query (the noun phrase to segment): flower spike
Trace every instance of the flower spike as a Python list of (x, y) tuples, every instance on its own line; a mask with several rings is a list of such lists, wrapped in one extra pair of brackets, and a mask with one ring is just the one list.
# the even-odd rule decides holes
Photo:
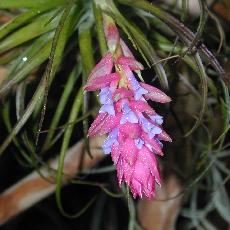
[(169, 97), (159, 89), (144, 83), (137, 80), (133, 72), (143, 70), (142, 64), (137, 61), (128, 47), (120, 37), (118, 30), (112, 19), (108, 16), (104, 16), (104, 30), (109, 51), (95, 67), (92, 71), (84, 88), (88, 91), (100, 90), (99, 96), (99, 100), (102, 105), (96, 118), (89, 129), (88, 136), (92, 136), (109, 134), (102, 147), (105, 154), (110, 154), (117, 170), (117, 176), (120, 187), (123, 181), (127, 183), (130, 187), (134, 197), (141, 197), (145, 196), (150, 199), (154, 197), (156, 184), (160, 187), (160, 177), (156, 155), (162, 156), (163, 154), (161, 141), (172, 141), (168, 134), (162, 129), (163, 117), (157, 114), (148, 104), (146, 100), (150, 100), (161, 103), (166, 103), (172, 101)]

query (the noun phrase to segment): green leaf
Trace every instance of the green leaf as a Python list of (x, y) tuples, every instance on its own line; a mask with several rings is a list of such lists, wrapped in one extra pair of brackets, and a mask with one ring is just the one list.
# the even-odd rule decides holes
[(214, 180), (215, 192), (213, 198), (214, 203), (217, 210), (221, 216), (226, 222), (230, 224), (230, 218), (229, 220), (230, 214), (230, 203), (228, 195), (226, 190), (223, 184), (223, 180), (218, 170), (214, 169), (213, 170), (213, 176)]
[(110, 165), (108, 166), (101, 167), (99, 168), (87, 169), (81, 172), (81, 174), (88, 174), (86, 175), (93, 174), (100, 174), (114, 172), (116, 169), (114, 165)]
[[(43, 99), (47, 83), (46, 81), (48, 76), (49, 82), (48, 81), (49, 85), (52, 81), (55, 75), (57, 68), (61, 61), (62, 57), (63, 50), (71, 31), (72, 31), (73, 27), (75, 24), (77, 19), (76, 15), (79, 15), (80, 10), (76, 7), (72, 7), (72, 10), (69, 8), (73, 5), (69, 6), (68, 11), (64, 11), (64, 12), (67, 18), (61, 19), (65, 21), (61, 23), (60, 24), (57, 29), (60, 33), (58, 34), (61, 36), (56, 37), (56, 40), (54, 40), (52, 45), (53, 49), (51, 50), (50, 59), (47, 69), (38, 86), (32, 98), (24, 112), (21, 118), (15, 126), (10, 134), (3, 143), (0, 147), (0, 155), (1, 155), (14, 138), (24, 125), (27, 121), (33, 112), (39, 102)], [(71, 11), (71, 13), (70, 14), (67, 12)]]
[(219, 103), (220, 109), (222, 116), (222, 120), (224, 120), (220, 123), (223, 125), (221, 134), (220, 135), (215, 142), (215, 144), (218, 144), (219, 142), (219, 149), (221, 149), (223, 145), (227, 135), (230, 129), (229, 120), (230, 122), (230, 113), (229, 115), (230, 107), (230, 98), (228, 89), (224, 83), (225, 82), (221, 81), (222, 89), (223, 87), (224, 100), (221, 98)]
[(23, 113), (25, 108), (24, 109), (25, 105), (25, 96), (26, 88), (26, 84), (27, 83), (23, 82), (22, 83), (18, 85), (16, 92), (16, 103), (15, 101), (16, 107), (16, 114), (17, 120), (21, 120), (20, 119)]
[[(176, 54), (180, 55), (182, 53), (186, 53), (186, 50), (187, 48), (180, 45), (178, 45), (174, 46), (168, 39), (167, 41), (165, 37), (154, 34), (154, 38), (158, 39), (157, 40), (157, 46), (159, 46), (159, 50), (162, 51), (169, 52), (172, 54)], [(192, 57), (188, 56), (183, 56), (185, 57), (181, 57), (181, 61), (182, 59), (193, 71), (199, 75), (200, 75), (200, 71), (197, 65)], [(211, 78), (209, 78), (206, 74), (208, 89), (209, 89), (211, 94), (215, 97), (217, 97), (217, 90), (216, 86)], [(173, 51), (173, 52), (170, 51), (174, 50)]]
[(52, 40), (54, 36), (54, 30), (53, 32), (49, 32), (42, 35), (34, 40), (21, 54), (11, 65), (10, 68), (10, 75), (14, 75), (16, 74), (28, 65), (31, 65), (32, 59), (40, 59), (39, 56), (41, 52), (42, 51), (46, 51), (44, 50), (46, 46), (49, 47), (48, 50), (50, 53), (50, 49), (52, 44)]
[(0, 147), (0, 155), (3, 154), (4, 151), (14, 138), (15, 136), (21, 129), (29, 118), (37, 104), (37, 101), (40, 100), (44, 91), (44, 89), (40, 84), (38, 88), (32, 98), (26, 109), (21, 118), (18, 122), (14, 127), (8, 136)]
[(222, 115), (223, 113), (225, 127), (227, 127), (229, 125), (230, 119), (230, 112), (229, 114), (230, 108), (230, 98), (228, 89), (224, 83), (225, 82), (221, 81), (224, 94), (224, 97), (225, 103), (221, 103), (222, 107)]
[(33, 19), (34, 19), (35, 16), (37, 16), (42, 13), (48, 9), (46, 5), (44, 6), (42, 6), (38, 9), (34, 9), (24, 12), (17, 16), (13, 19), (7, 23), (1, 26), (0, 29), (0, 39), (1, 39), (19, 27), (20, 27), (23, 25), (24, 25)]
[[(26, 76), (35, 68), (41, 64), (46, 60), (48, 59), (51, 48), (52, 41), (51, 40), (46, 42), (48, 43), (43, 47), (33, 56), (33, 53), (31, 56), (29, 50), (24, 54), (28, 53), (27, 57), (26, 55), (22, 55), (17, 61), (15, 66), (17, 71), (14, 71), (10, 72), (6, 79), (0, 88), (0, 95), (7, 93), (7, 91), (11, 89), (13, 85), (14, 85), (25, 79)], [(22, 57), (23, 56), (27, 58), (27, 62), (23, 62)], [(22, 66), (20, 69), (17, 69), (17, 63)]]
[(21, 51), (19, 49), (17, 50), (13, 50), (2, 55), (1, 56), (0, 61), (0, 65), (6, 65), (11, 62), (12, 62), (20, 55)]
[(97, 37), (100, 49), (100, 52), (102, 56), (107, 52), (107, 46), (104, 32), (103, 25), (102, 11), (101, 11), (100, 7), (98, 7), (94, 2), (93, 7), (95, 20), (96, 26)]
[(201, 38), (204, 31), (206, 19), (207, 19), (207, 15), (205, 10), (204, 8), (205, 2), (202, 0), (198, 0), (200, 8), (201, 13), (200, 16), (199, 24), (195, 36), (191, 42), (191, 43), (188, 49), (183, 55), (186, 55), (187, 52), (191, 52), (192, 50), (197, 44), (200, 40), (200, 38)]
[(56, 7), (56, 6), (64, 4), (68, 2), (69, 1), (63, 0), (51, 0), (53, 1), (47, 0), (1, 0), (0, 3), (0, 9), (18, 8), (24, 7), (29, 8), (38, 8), (38, 9), (42, 6), (46, 5), (48, 9), (49, 8)]
[(58, 104), (58, 106), (54, 114), (54, 116), (49, 127), (50, 131), (49, 131), (44, 144), (43, 149), (45, 149), (50, 143), (52, 139), (56, 128), (63, 112), (65, 108), (67, 101), (69, 98), (69, 96), (73, 89), (76, 81), (79, 77), (81, 73), (81, 66), (79, 62), (79, 65), (73, 69), (65, 85), (65, 87), (62, 95)]
[(9, 22), (0, 27), (0, 39), (1, 39), (15, 29), (29, 21), (32, 18), (37, 15), (38, 15), (38, 12), (34, 10), (32, 10), (21, 14)]
[[(73, 17), (73, 14), (76, 9), (77, 8), (73, 8), (73, 3), (71, 0), (68, 5), (66, 7), (63, 12), (57, 28), (56, 29), (53, 40), (49, 60), (44, 76), (44, 104), (42, 108), (41, 114), (41, 118), (39, 123), (37, 135), (36, 140), (36, 145), (37, 145), (45, 114), (49, 88), (50, 84), (52, 81), (54, 77), (58, 67), (62, 59), (63, 52), (68, 38), (70, 34), (70, 31), (72, 31), (74, 23), (78, 17)], [(72, 7), (72, 14), (70, 14), (71, 10), (71, 9)]]
[(5, 38), (0, 44), (0, 52), (4, 52), (15, 47), (28, 41), (43, 34), (56, 28), (60, 19), (60, 15), (59, 15), (52, 19), (53, 15), (58, 11), (52, 11), (47, 13), (46, 13), (39, 16), (29, 24), (25, 26), (14, 32)]
[[(118, 0), (121, 4), (128, 5), (132, 7), (136, 7), (151, 13), (157, 17), (170, 27), (172, 31), (174, 31), (187, 46), (189, 47), (196, 37), (193, 32), (182, 23), (170, 14), (166, 12), (160, 8), (156, 6), (151, 1), (151, 3), (145, 0)], [(228, 74), (225, 71), (219, 63), (215, 57), (207, 48), (204, 44), (200, 44), (198, 52), (199, 51), (215, 69), (226, 84), (229, 88), (230, 87), (230, 83)], [(200, 28), (202, 29), (202, 24)]]
[[(81, 57), (81, 59), (83, 67), (83, 71), (85, 74), (84, 78), (85, 77), (87, 78), (94, 66), (95, 62), (94, 63), (93, 50), (91, 38), (91, 30), (92, 24), (91, 20), (83, 23), (79, 26), (79, 45)], [(85, 83), (87, 79), (84, 79)]]
[[(58, 207), (61, 212), (64, 216), (70, 217), (74, 217), (79, 215), (78, 213), (75, 215), (68, 215), (64, 210), (62, 206), (61, 197), (62, 178), (63, 174), (64, 164), (66, 153), (69, 146), (70, 140), (73, 130), (74, 126), (68, 126), (65, 131), (63, 139), (61, 148), (60, 153), (59, 159), (57, 172), (56, 177), (56, 190), (55, 194), (57, 202)], [(75, 97), (73, 105), (68, 119), (68, 123), (74, 122), (77, 118), (79, 114), (81, 107), (83, 99), (83, 94), (82, 87), (77, 93)]]
[(83, 121), (84, 120), (89, 116), (91, 115), (92, 111), (89, 111), (88, 113), (83, 116), (78, 117), (74, 122), (64, 124), (57, 127), (53, 129), (45, 130), (44, 130), (39, 133), (45, 133), (51, 131), (55, 131), (59, 130), (59, 131), (53, 138), (51, 142), (49, 142), (47, 146), (44, 146), (41, 152), (43, 153), (44, 152), (51, 148), (60, 138), (64, 132), (66, 128), (66, 127), (71, 126)]
[[(91, 13), (90, 15), (92, 16), (88, 16), (88, 12), (86, 14), (88, 17), (83, 21), (82, 22), (79, 27), (79, 44), (81, 59), (83, 69), (82, 80), (82, 84), (85, 85), (87, 81), (89, 75), (95, 64), (93, 53), (92, 38), (91, 33), (93, 22), (93, 18)], [(90, 151), (89, 142), (88, 137), (87, 139), (88, 125), (88, 119), (84, 119), (83, 122), (83, 128), (84, 140), (86, 148), (87, 151), (89, 155), (91, 155)], [(84, 92), (83, 101), (82, 111), (83, 115), (87, 114), (87, 113), (89, 109), (89, 94), (88, 92)], [(91, 12), (91, 8), (90, 10), (89, 12)]]
[[(10, 119), (11, 115), (10, 117), (10, 103), (8, 102), (6, 103), (5, 103), (3, 108), (2, 111), (2, 115), (3, 121), (6, 127), (8, 132), (11, 133), (12, 129), (12, 125)], [(19, 151), (19, 152), (27, 162), (32, 162), (32, 160), (30, 156), (25, 152), (20, 144), (20, 142), (15, 138), (13, 138), (13, 141), (16, 147)]]
[(193, 127), (185, 134), (185, 137), (191, 135), (196, 129), (200, 124), (204, 115), (207, 104), (207, 95), (208, 89), (207, 84), (208, 86), (207, 79), (207, 75), (206, 75), (204, 67), (200, 57), (198, 53), (196, 53), (194, 57), (197, 67), (198, 68), (200, 73), (197, 75), (199, 76), (201, 81), (202, 95), (202, 100), (201, 109), (198, 118), (195, 123)]

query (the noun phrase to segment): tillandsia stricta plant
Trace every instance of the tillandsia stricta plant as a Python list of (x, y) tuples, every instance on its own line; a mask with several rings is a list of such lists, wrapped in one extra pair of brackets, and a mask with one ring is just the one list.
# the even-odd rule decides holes
[[(89, 129), (88, 136), (92, 137), (96, 135), (100, 135), (109, 134), (103, 145), (103, 150), (105, 154), (111, 153), (112, 158), (117, 170), (117, 175), (120, 187), (123, 180), (130, 186), (134, 197), (144, 195), (149, 198), (153, 197), (155, 193), (155, 182), (160, 186), (160, 178), (157, 161), (155, 155), (163, 155), (161, 140), (166, 141), (172, 141), (166, 132), (164, 132), (161, 126), (163, 122), (163, 118), (156, 113), (148, 104), (146, 100), (150, 100), (161, 103), (166, 103), (172, 100), (159, 89), (142, 82), (138, 82), (133, 72), (141, 73), (139, 71), (143, 70), (143, 66), (137, 61), (130, 50), (120, 36), (117, 28), (112, 18), (103, 14), (104, 30), (109, 51), (104, 56), (100, 62), (95, 66), (90, 74), (86, 85), (84, 88), (88, 91), (100, 90), (99, 99), (102, 106), (99, 111), (99, 114)], [(115, 72), (111, 71), (115, 68)]]
[[(172, 209), (182, 217), (177, 221), (171, 221), (176, 229), (225, 229), (229, 226), (230, 207), (227, 192), (229, 177), (229, 144), (226, 136), (229, 131), (229, 110), (230, 106), (229, 91), (229, 74), (230, 46), (228, 37), (230, 33), (227, 0), (217, 0), (211, 6), (202, 0), (192, 1), (198, 3), (200, 12), (198, 17), (190, 14), (190, 6), (185, 0), (181, 0), (181, 8), (167, 1), (119, 0), (0, 0), (0, 83), (1, 113), (0, 173), (1, 185), (6, 181), (3, 190), (10, 184), (10, 188), (0, 195), (0, 203), (5, 200), (4, 205), (8, 206), (7, 210), (22, 210), (37, 202), (38, 197), (43, 197), (55, 189), (56, 202), (63, 215), (68, 216), (62, 205), (62, 185), (68, 183), (79, 184), (66, 190), (74, 192), (70, 197), (72, 208), (81, 211), (72, 217), (79, 216), (88, 209), (93, 209), (92, 214), (87, 212), (75, 223), (84, 223), (84, 229), (106, 229), (109, 225), (117, 229), (127, 229), (127, 221), (130, 229), (138, 228), (142, 223), (145, 229), (157, 229), (157, 221), (162, 219), (162, 226), (166, 226), (165, 219), (171, 218), (170, 204), (179, 199), (180, 204)], [(24, 205), (28, 197), (33, 197), (33, 189), (41, 188), (37, 179), (37, 186), (26, 186), (31, 193), (16, 193), (26, 187), (19, 182), (17, 186), (13, 185), (12, 178), (20, 179), (17, 173), (21, 172), (23, 177), (29, 169), (38, 171), (36, 178), (40, 175), (49, 182), (48, 189), (42, 188), (41, 194), (29, 200), (30, 205)], [(3, 212), (0, 205), (0, 225), (12, 216), (7, 211)], [(216, 9), (227, 9), (222, 20), (218, 17)], [(144, 223), (144, 216), (156, 217), (154, 223)], [(134, 197), (143, 198), (134, 202), (128, 188), (129, 187)], [(72, 165), (71, 159), (76, 159), (80, 166)], [(165, 213), (157, 211), (155, 216), (152, 210), (157, 207)], [(47, 161), (52, 157), (57, 157), (58, 161)], [(7, 197), (14, 198), (15, 191), (17, 197), (8, 202)], [(26, 195), (23, 200), (18, 199), (20, 194)], [(82, 210), (81, 200), (87, 204)], [(150, 208), (143, 209), (145, 201)], [(87, 158), (87, 165), (80, 160)], [(140, 219), (136, 218), (136, 205), (138, 206), (137, 213)], [(16, 208), (12, 208), (12, 203), (16, 202)], [(20, 164), (13, 164), (16, 158)], [(76, 144), (78, 153), (73, 151)], [(95, 165), (102, 158), (101, 164)], [(104, 157), (109, 153), (112, 157)], [(10, 176), (8, 168), (13, 172)], [(87, 91), (97, 91), (96, 94)], [(175, 188), (175, 194), (170, 187)], [(143, 215), (139, 215), (140, 209)]]

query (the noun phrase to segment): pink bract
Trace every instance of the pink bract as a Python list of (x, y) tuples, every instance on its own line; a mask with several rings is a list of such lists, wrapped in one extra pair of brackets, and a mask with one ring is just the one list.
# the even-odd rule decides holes
[(91, 125), (88, 132), (88, 136), (92, 137), (98, 135), (103, 135), (108, 133), (115, 127), (119, 124), (120, 119), (121, 115), (115, 116), (110, 115), (106, 113), (99, 113), (99, 114)]
[(113, 57), (112, 53), (108, 52), (101, 60), (93, 69), (90, 74), (88, 78), (88, 82), (89, 82), (93, 80), (98, 77), (104, 76), (110, 74), (112, 72), (113, 64)]
[(100, 76), (88, 82), (84, 88), (85, 90), (90, 91), (94, 91), (105, 87), (110, 85), (111, 82), (115, 81), (117, 82), (120, 78), (119, 74), (117, 73), (112, 73), (107, 75), (101, 76)]
[(150, 100), (161, 103), (167, 103), (171, 101), (171, 98), (169, 97), (164, 93), (160, 90), (155, 87), (152, 86), (141, 82), (140, 85), (149, 92), (143, 96), (148, 100), (150, 99)]

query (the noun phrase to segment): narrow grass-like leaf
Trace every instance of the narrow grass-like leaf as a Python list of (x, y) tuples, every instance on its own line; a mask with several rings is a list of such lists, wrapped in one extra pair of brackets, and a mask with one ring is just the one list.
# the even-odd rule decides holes
[(184, 190), (180, 192), (176, 195), (172, 197), (170, 197), (170, 199), (174, 199), (182, 195), (186, 191), (188, 191), (199, 183), (210, 170), (214, 164), (216, 160), (216, 157), (214, 158), (210, 161), (208, 163), (205, 168), (201, 171), (199, 175), (198, 175), (194, 178), (193, 178), (189, 181), (187, 182), (185, 187)]
[(38, 87), (31, 100), (27, 106), (21, 118), (18, 122), (14, 127), (7, 138), (5, 140), (0, 147), (0, 155), (3, 154), (4, 151), (11, 142), (15, 136), (21, 129), (27, 121), (32, 113), (38, 102), (42, 97), (44, 92), (44, 88), (42, 83), (44, 80), (44, 78), (43, 78), (40, 83)]
[(200, 72), (199, 76), (201, 81), (202, 95), (202, 103), (201, 108), (198, 119), (197, 120), (194, 125), (185, 135), (186, 136), (191, 135), (200, 124), (204, 115), (207, 103), (207, 94), (208, 90), (207, 83), (207, 78), (203, 64), (200, 57), (198, 53), (196, 53), (194, 57), (195, 61)]
[(79, 28), (79, 46), (80, 50), (81, 58), (83, 69), (83, 73), (85, 73), (85, 78), (83, 84), (86, 83), (87, 79), (88, 76), (93, 68), (95, 63), (94, 64), (93, 50), (91, 38), (91, 25), (88, 25), (84, 23)]
[[(187, 48), (179, 45), (175, 46), (168, 40), (165, 39), (165, 42), (162, 43), (160, 40), (157, 41), (157, 46), (159, 46), (159, 51), (170, 52), (171, 54), (175, 54), (180, 55), (181, 53), (185, 53)], [(197, 65), (192, 57), (188, 56), (182, 56), (181, 59), (183, 61), (197, 74), (198, 74), (199, 76), (200, 72), (198, 68)], [(211, 78), (209, 78), (206, 74), (208, 87), (209, 89), (211, 94), (215, 97), (217, 97), (217, 90), (216, 86)], [(174, 51), (171, 53), (172, 49)], [(162, 37), (158, 38), (160, 39)]]
[(220, 173), (215, 169), (213, 169), (213, 175), (215, 188), (215, 191), (213, 199), (215, 206), (221, 216), (226, 222), (230, 224), (230, 218), (229, 220), (230, 212), (230, 200), (229, 200), (227, 192), (224, 186), (221, 184), (223, 180)]
[(99, 7), (94, 3), (93, 2), (93, 7), (95, 20), (96, 26), (97, 37), (100, 49), (100, 52), (102, 56), (107, 52), (107, 46), (104, 32), (103, 27), (103, 22), (102, 13), (100, 7)]
[(50, 8), (67, 3), (67, 1), (65, 0), (51, 0), (53, 1), (47, 0), (35, 0), (37, 1), (29, 0), (1, 0), (0, 3), (0, 9), (18, 8), (25, 8), (23, 7), (30, 8), (38, 8), (38, 10), (41, 6), (46, 5), (48, 9), (49, 8)]
[(19, 49), (17, 50), (13, 50), (6, 53), (2, 55), (1, 56), (0, 61), (0, 65), (6, 65), (11, 62), (13, 61), (20, 55), (21, 51)]
[[(189, 57), (187, 56), (182, 58), (198, 75), (200, 77), (201, 83), (202, 94), (201, 109), (197, 120), (194, 125), (185, 135), (186, 136), (190, 135), (199, 125), (201, 123), (203, 116), (204, 115), (207, 102), (207, 99), (208, 85), (210, 89), (212, 89), (213, 94), (216, 95), (216, 89), (211, 80), (212, 79), (209, 80), (205, 72), (205, 70), (200, 57), (198, 53), (196, 53), (194, 57), (194, 61)], [(174, 53), (180, 53), (181, 48), (177, 47), (174, 49)], [(195, 64), (194, 66), (194, 62), (195, 60)], [(170, 51), (170, 50), (171, 49), (167, 50)]]
[(1, 39), (9, 33), (20, 26), (24, 24), (39, 13), (36, 12), (38, 11), (32, 10), (21, 14), (15, 18), (11, 21), (7, 23), (0, 27), (0, 39)]
[(101, 228), (102, 220), (102, 218), (104, 222), (104, 212), (105, 206), (107, 199), (106, 195), (103, 193), (101, 193), (96, 203), (95, 204), (93, 214), (90, 222), (90, 226), (89, 230), (100, 230)]
[(23, 67), (14, 74), (14, 70), (7, 78), (8, 78), (0, 88), (0, 95), (7, 93), (7, 91), (11, 89), (13, 85), (17, 84), (18, 83), (24, 79), (32, 70), (41, 64), (46, 60), (48, 59), (51, 48), (52, 41), (48, 41), (46, 45), (40, 49), (40, 53), (39, 51), (36, 55), (29, 57), (31, 56), (26, 57), (28, 58)]
[[(70, 217), (74, 217), (76, 215), (68, 215), (64, 210), (62, 205), (61, 196), (61, 190), (63, 174), (64, 163), (67, 150), (69, 146), (70, 140), (73, 130), (74, 126), (69, 126), (66, 130), (64, 134), (64, 135), (61, 148), (60, 153), (59, 159), (57, 172), (56, 179), (56, 189), (55, 194), (58, 207), (61, 212), (64, 216)], [(83, 97), (83, 93), (82, 89), (83, 88), (79, 89), (74, 100), (74, 102), (68, 119), (68, 123), (71, 122), (73, 122), (77, 118), (81, 108)], [(77, 212), (77, 216), (79, 215)]]
[(230, 112), (229, 114), (230, 108), (230, 98), (228, 90), (226, 86), (222, 80), (221, 83), (223, 90), (224, 96), (224, 100), (221, 99), (220, 102), (220, 110), (222, 115), (223, 121), (223, 130), (219, 137), (217, 139), (215, 143), (216, 144), (220, 143), (219, 144), (219, 150), (222, 149), (223, 144), (226, 137), (226, 134), (229, 132), (230, 128), (229, 121), (230, 123)]
[(136, 212), (134, 203), (132, 197), (130, 195), (130, 191), (128, 186), (125, 186), (126, 193), (126, 197), (128, 206), (129, 213), (129, 217), (128, 230), (134, 230), (135, 228), (135, 224)]
[[(24, 50), (23, 51), (19, 57), (15, 59), (15, 60), (10, 66), (10, 74), (8, 75), (13, 75), (17, 74), (17, 72), (21, 71), (27, 64), (29, 62), (35, 57), (39, 59), (39, 55), (44, 47), (50, 43), (50, 48), (51, 46), (51, 40), (53, 39), (54, 33), (55, 32), (48, 32), (33, 40), (33, 42)], [(49, 51), (51, 50), (49, 49), (48, 49)], [(31, 63), (30, 64), (31, 66)]]
[(203, 225), (205, 229), (212, 230), (219, 230), (206, 218), (202, 218), (201, 221), (202, 226)]
[(31, 20), (36, 16), (37, 16), (47, 10), (47, 6), (42, 6), (38, 9), (34, 9), (24, 12), (17, 16), (12, 20), (5, 24), (0, 27), (0, 39), (1, 39), (19, 27), (27, 23)]
[[(92, 40), (91, 36), (92, 22), (92, 17), (87, 17), (89, 18), (80, 24), (79, 29), (79, 45), (81, 58), (83, 69), (82, 80), (82, 84), (86, 86), (87, 79), (89, 75), (95, 64), (93, 54)], [(86, 118), (83, 122), (83, 127), (84, 139), (87, 151), (91, 156), (89, 144), (87, 136), (88, 128), (88, 121)], [(89, 109), (89, 94), (88, 92), (84, 92), (83, 101), (83, 107), (82, 109), (83, 115), (87, 113)]]
[(25, 26), (14, 32), (5, 38), (0, 44), (0, 52), (4, 52), (15, 47), (28, 41), (47, 32), (52, 30), (56, 28), (60, 19), (60, 14), (51, 21), (50, 20), (55, 13), (56, 12), (55, 10), (50, 12), (43, 14), (39, 16), (29, 24)]
[(116, 170), (114, 165), (109, 165), (111, 166), (106, 166), (94, 169), (88, 169), (81, 172), (83, 174), (100, 174), (114, 172)]
[[(4, 106), (2, 112), (2, 116), (3, 120), (8, 132), (10, 133), (12, 130), (12, 125), (10, 119), (10, 104), (8, 101)], [(19, 142), (15, 137), (13, 140), (13, 141), (16, 147), (19, 151), (19, 152), (26, 161), (31, 163), (32, 161), (31, 157), (25, 152)]]
[(17, 87), (16, 94), (16, 103), (15, 101), (16, 107), (16, 114), (17, 120), (20, 120), (22, 113), (23, 115), (25, 104), (24, 105), (25, 101), (25, 98), (26, 84), (27, 83), (23, 82)]
[(100, 187), (102, 190), (104, 192), (109, 196), (113, 198), (120, 198), (124, 197), (124, 194), (120, 193), (114, 193), (110, 191), (106, 188), (104, 186), (100, 186)]
[(219, 46), (217, 50), (217, 53), (219, 53), (224, 44), (226, 39), (224, 30), (222, 26), (219, 18), (206, 7), (206, 10), (211, 19), (213, 19), (213, 20), (216, 24), (216, 25), (220, 38)]
[(58, 126), (57, 128), (53, 129), (46, 130), (39, 132), (42, 133), (43, 133), (51, 131), (55, 131), (60, 130), (53, 138), (51, 142), (45, 147), (44, 147), (42, 152), (45, 152), (46, 151), (54, 145), (61, 137), (65, 130), (68, 126), (76, 125), (77, 123), (81, 122), (89, 116), (91, 115), (91, 112), (89, 112), (83, 116), (80, 117), (73, 122), (64, 124), (65, 125)]
[(81, 71), (81, 66), (80, 64), (75, 68), (74, 68), (69, 76), (67, 81), (62, 95), (58, 104), (58, 106), (54, 114), (54, 116), (49, 127), (49, 131), (44, 144), (43, 147), (43, 149), (47, 148), (47, 147), (50, 143), (52, 139), (56, 128), (63, 112), (65, 108), (68, 98), (74, 87), (74, 85), (76, 81), (80, 75)]
[[(46, 106), (47, 102), (49, 87), (54, 77), (58, 67), (62, 59), (62, 55), (68, 38), (74, 26), (74, 22), (76, 21), (76, 18), (74, 14), (75, 13), (77, 8), (73, 8), (74, 4), (73, 5), (73, 1), (70, 1), (68, 5), (65, 8), (62, 14), (58, 25), (55, 31), (54, 38), (53, 38), (51, 50), (49, 60), (44, 76), (44, 102), (41, 113), (41, 118), (39, 123), (38, 130), (36, 138), (36, 147), (38, 142), (39, 136), (42, 126), (46, 110)], [(70, 13), (72, 10), (72, 14)]]
[(188, 51), (188, 53), (191, 52), (194, 47), (196, 47), (196, 46), (201, 38), (205, 27), (205, 23), (207, 18), (207, 15), (205, 9), (205, 2), (202, 0), (198, 0), (200, 8), (201, 13), (200, 16), (199, 24), (197, 30), (197, 31), (194, 38), (191, 43), (188, 49), (185, 54), (182, 55), (185, 55)]
[(182, 0), (181, 6), (182, 10), (181, 17), (181, 21), (185, 21), (186, 18), (188, 13), (188, 1), (186, 0)]
[[(185, 25), (170, 14), (166, 12), (160, 8), (156, 6), (151, 1), (151, 3), (145, 0), (117, 0), (122, 4), (128, 5), (130, 6), (139, 8), (151, 13), (160, 19), (168, 25), (180, 38), (187, 46), (190, 46), (191, 42), (193, 41), (195, 37), (194, 33), (185, 26)], [(226, 73), (215, 57), (207, 48), (202, 42), (199, 46), (198, 50), (207, 60), (215, 69), (226, 84), (230, 87), (230, 81), (229, 74)]]
[[(43, 99), (45, 90), (46, 82), (47, 75), (44, 75), (39, 84), (33, 96), (21, 118), (18, 122), (14, 127), (12, 131), (0, 147), (0, 155), (1, 155), (10, 143), (15, 136), (17, 134), (27, 121), (31, 115), (38, 103)], [(51, 61), (52, 65), (48, 67), (50, 68), (51, 66), (50, 82), (50, 84), (55, 75), (58, 66), (61, 60), (63, 50), (71, 31), (70, 28), (72, 29), (75, 24), (76, 20), (76, 15), (77, 11), (79, 14), (79, 9), (77, 8), (72, 8), (71, 14), (67, 18), (66, 22), (63, 26), (62, 35), (58, 40), (56, 45), (58, 49), (55, 49), (54, 57)]]
[(221, 158), (229, 157), (230, 155), (230, 151), (226, 150), (224, 151), (219, 152), (218, 150), (218, 158), (222, 159)]
[(229, 114), (230, 108), (230, 98), (228, 89), (222, 80), (221, 84), (222, 82), (222, 86), (224, 94), (225, 103), (224, 107), (225, 105), (223, 112), (222, 110), (225, 120), (224, 118), (225, 122), (224, 121), (226, 127), (227, 125), (228, 127), (230, 120), (230, 112)]
[(220, 160), (216, 160), (215, 165), (218, 169), (227, 175), (230, 175), (230, 169), (226, 168), (228, 167), (224, 165), (224, 161), (223, 164)]
[(190, 216), (192, 223), (193, 226), (197, 228), (198, 227), (199, 229), (199, 216), (197, 214), (197, 189), (194, 189), (192, 192), (192, 194), (190, 202), (190, 207), (191, 213), (192, 215)]

